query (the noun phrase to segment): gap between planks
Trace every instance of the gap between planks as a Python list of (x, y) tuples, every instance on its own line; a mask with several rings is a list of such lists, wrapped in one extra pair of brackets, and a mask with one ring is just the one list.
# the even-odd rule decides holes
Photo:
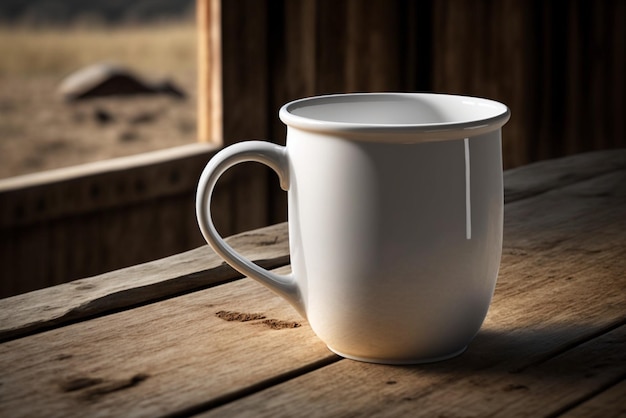
[[(604, 385), (600, 385), (597, 389), (569, 403), (556, 411), (547, 415), (546, 418), (557, 418), (563, 416), (568, 413), (576, 410), (576, 408), (583, 407), (587, 403), (596, 399), (603, 394), (606, 393), (612, 389), (617, 387), (626, 380), (626, 373), (625, 373), (611, 380), (607, 381)], [(590, 418), (588, 414), (585, 418)], [(604, 414), (599, 416), (605, 416)]]
[(511, 373), (519, 373), (529, 368), (536, 367), (553, 359), (560, 356), (577, 347), (590, 342), (593, 340), (611, 332), (621, 327), (626, 326), (626, 318), (621, 318), (608, 325), (588, 334), (581, 336), (551, 352), (546, 353), (546, 355), (521, 367), (511, 370)]
[(340, 361), (346, 360), (334, 354), (330, 354), (329, 356), (310, 363), (296, 369), (291, 370), (275, 377), (261, 381), (247, 387), (242, 388), (235, 391), (212, 399), (206, 402), (197, 404), (185, 409), (168, 414), (163, 415), (162, 418), (179, 418), (188, 417), (206, 412), (219, 407), (263, 391), (264, 390), (320, 369)]

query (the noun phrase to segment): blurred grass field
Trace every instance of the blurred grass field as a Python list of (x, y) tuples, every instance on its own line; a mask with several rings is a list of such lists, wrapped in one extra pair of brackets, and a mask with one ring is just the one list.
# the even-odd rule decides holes
[[(180, 22), (113, 27), (81, 25), (68, 28), (33, 28), (25, 26), (0, 27), (0, 132), (0, 178), (181, 145), (195, 141), (196, 95), (196, 30), (193, 22)], [(170, 78), (188, 94), (187, 100), (180, 101), (164, 96), (141, 96), (121, 98), (101, 98), (67, 104), (56, 92), (62, 79), (75, 70), (99, 62), (109, 62), (126, 66), (150, 80)], [(111, 117), (106, 124), (94, 117), (97, 112), (107, 112)]]
[(142, 26), (98, 27), (92, 28), (82, 25), (65, 29), (57, 28), (30, 28), (25, 26), (9, 27), (0, 27), (0, 54), (3, 58), (0, 62), (0, 77), (27, 77), (47, 75), (61, 76), (76, 69), (94, 62), (106, 60), (128, 65), (142, 71), (155, 71), (171, 75), (195, 69), (196, 44), (195, 40), (196, 34), (193, 22), (178, 23), (148, 24)]

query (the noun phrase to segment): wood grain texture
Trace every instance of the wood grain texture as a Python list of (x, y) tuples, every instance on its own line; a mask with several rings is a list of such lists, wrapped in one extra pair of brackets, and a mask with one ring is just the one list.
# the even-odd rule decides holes
[[(200, 289), (240, 277), (240, 275), (224, 263), (209, 247), (205, 246), (185, 253), (126, 269), (122, 272), (114, 272), (79, 280), (49, 288), (0, 300), (0, 341), (17, 338), (69, 323), (83, 320)], [(277, 225), (226, 239), (230, 244), (244, 255), (268, 269), (287, 264), (289, 259), (287, 232), (284, 225)]]
[(267, 289), (250, 280), (242, 280), (175, 298), (9, 342), (0, 345), (1, 393), (0, 416), (25, 417), (42, 414), (51, 417), (117, 416), (153, 417), (173, 414), (190, 415), (198, 408), (241, 396), (265, 383), (288, 378), (307, 365), (325, 364), (336, 359), (314, 335), (308, 326), (275, 329), (258, 320), (242, 322), (225, 320), (215, 315), (222, 310), (261, 314), (267, 319), (303, 323), (296, 312)]
[[(217, 152), (214, 146), (197, 143), (171, 149), (13, 178), (0, 181), (0, 260), (2, 267), (2, 279), (0, 283), (0, 298), (164, 257), (197, 247), (204, 242), (195, 223), (194, 203), (195, 191), (200, 173), (207, 161)], [(216, 222), (220, 227), (231, 220), (220, 212)], [(217, 193), (216, 200), (220, 200), (226, 191), (222, 189)]]
[(30, 225), (104, 210), (118, 206), (126, 206), (154, 198), (180, 194), (195, 188), (199, 174), (197, 173), (218, 150), (210, 144), (191, 144), (174, 148), (54, 170), (0, 180), (0, 228), (6, 228)]
[[(268, 84), (269, 24), (269, 2), (265, 0), (235, 0), (221, 2), (221, 29), (222, 93), (222, 109), (223, 145), (227, 145), (246, 140), (258, 139), (269, 140), (269, 102), (270, 88)], [(269, 225), (268, 186), (271, 170), (257, 162), (235, 166), (229, 170), (229, 185), (228, 190), (231, 196), (230, 210), (233, 221), (228, 229), (224, 233), (228, 235)]]
[(626, 416), (626, 403), (624, 400), (624, 395), (626, 392), (626, 381), (623, 377), (621, 381), (603, 391), (596, 396), (565, 412), (561, 417), (568, 418), (604, 418), (610, 416)]
[(505, 202), (511, 202), (542, 193), (588, 179), (599, 175), (626, 168), (626, 149), (615, 149), (617, 150), (599, 151), (580, 154), (558, 159), (553, 159), (546, 162), (537, 162), (513, 169), (504, 171)]
[(459, 0), (434, 1), (432, 41), (434, 45), (433, 52), (433, 76), (431, 89), (438, 92), (459, 94), (491, 98), (507, 104), (512, 110), (512, 118), (503, 129), (503, 155), (505, 168), (513, 167), (530, 162), (529, 155), (534, 143), (534, 132), (529, 130), (532, 106), (542, 98), (532, 96), (535, 90), (527, 88), (537, 74), (531, 70), (535, 61), (531, 43), (532, 38), (531, 11), (527, 2), (517, 0), (487, 1), (472, 4)]

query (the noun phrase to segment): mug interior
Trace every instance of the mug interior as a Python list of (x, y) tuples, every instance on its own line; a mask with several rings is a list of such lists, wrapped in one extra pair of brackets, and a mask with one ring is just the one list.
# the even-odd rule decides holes
[(504, 104), (488, 99), (464, 96), (427, 93), (357, 93), (320, 96), (297, 100), (286, 105), (280, 111), (280, 119), (288, 125), (304, 129), (362, 132), (370, 132), (383, 129), (407, 132), (429, 132), (451, 130), (485, 128), (493, 130), (501, 127), (509, 119), (509, 109)]

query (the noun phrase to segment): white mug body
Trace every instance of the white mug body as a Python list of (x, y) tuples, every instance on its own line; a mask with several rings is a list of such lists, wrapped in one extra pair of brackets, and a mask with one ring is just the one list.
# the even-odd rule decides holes
[(301, 292), (302, 303), (311, 327), (334, 352), (346, 357), (374, 362), (413, 363), (447, 358), (462, 352), (481, 326), (488, 309), (497, 278), (502, 246), (503, 194), (500, 132), (496, 131), (469, 139), (407, 143), (386, 142), (384, 135), (378, 140), (364, 141), (290, 128), (287, 135), (287, 151), (290, 163), (289, 214), (290, 249), (293, 272)]
[[(210, 161), (200, 180), (197, 203), (198, 222), (206, 239), (229, 264), (284, 296), (307, 319), (315, 333), (336, 353), (355, 360), (392, 364), (407, 364), (443, 360), (463, 352), (483, 323), (494, 291), (502, 252), (503, 203), (501, 127), (509, 118), (508, 107), (489, 100), (458, 96), (427, 94), (357, 94), (314, 97), (293, 102), (282, 107), (280, 117), (287, 125), (286, 147), (255, 141), (228, 147)], [(243, 161), (259, 161), (272, 167), (279, 175), (282, 187), (288, 192), (288, 218), (292, 275), (278, 277), (243, 258), (219, 237), (210, 218), (210, 194), (217, 178), (230, 166)]]

